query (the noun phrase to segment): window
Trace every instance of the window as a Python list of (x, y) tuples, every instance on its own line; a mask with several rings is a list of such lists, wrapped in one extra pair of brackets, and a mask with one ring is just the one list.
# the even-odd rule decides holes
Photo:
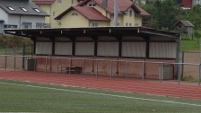
[(135, 23), (135, 27), (138, 27), (139, 26), (138, 23)]
[(7, 6), (8, 9), (12, 11), (16, 10), (12, 7), (10, 6), (9, 6)]
[(55, 16), (55, 12), (53, 12), (53, 16)]
[(62, 0), (58, 0), (58, 3), (61, 4), (62, 2)]
[(38, 13), (42, 12), (37, 8), (32, 8)]
[(126, 26), (128, 26), (128, 23), (126, 23)]
[(128, 16), (128, 11), (126, 11), (125, 14), (125, 16)]
[(131, 9), (130, 11), (130, 16), (132, 16), (132, 12), (133, 13)]
[(22, 22), (22, 27), (23, 29), (27, 29), (32, 28), (32, 23), (30, 22)]
[(4, 27), (4, 29), (12, 28), (10, 29), (14, 28), (17, 28), (17, 25), (13, 25), (5, 24)]
[(73, 5), (74, 4), (74, 0), (71, 0), (71, 4)]
[(91, 25), (91, 27), (97, 27), (98, 25), (98, 23), (96, 22), (92, 22)]
[(44, 27), (44, 23), (36, 23), (36, 28), (43, 28)]
[(88, 5), (91, 7), (97, 6), (96, 5), (96, 3), (94, 2), (92, 2)]
[(131, 28), (132, 24), (132, 23), (130, 23), (129, 25)]
[(28, 10), (26, 8), (22, 7), (20, 7), (24, 12), (28, 12)]
[(77, 16), (79, 14), (75, 12), (74, 13), (73, 11), (72, 16)]

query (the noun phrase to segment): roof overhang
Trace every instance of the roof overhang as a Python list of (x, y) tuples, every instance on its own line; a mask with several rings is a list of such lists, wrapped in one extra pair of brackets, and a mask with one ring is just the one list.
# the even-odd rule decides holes
[(86, 28), (64, 28), (46, 29), (20, 29), (8, 30), (4, 30), (6, 34), (9, 34), (18, 36), (22, 36), (31, 38), (38, 37), (88, 37), (107, 36), (112, 36), (116, 37), (123, 36), (137, 36), (144, 37), (157, 36), (166, 37), (170, 38), (177, 39), (179, 38), (179, 34), (174, 32), (164, 31), (162, 31), (150, 28), (140, 27), (94, 27), (88, 27)]

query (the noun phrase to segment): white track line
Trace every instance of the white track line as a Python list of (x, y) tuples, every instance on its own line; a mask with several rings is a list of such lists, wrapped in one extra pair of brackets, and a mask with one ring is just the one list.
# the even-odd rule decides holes
[(23, 86), (36, 88), (45, 89), (51, 90), (62, 91), (74, 93), (85, 94), (95, 95), (108, 96), (113, 97), (124, 98), (129, 99), (140, 100), (145, 101), (156, 102), (163, 103), (174, 104), (185, 105), (192, 106), (201, 107), (201, 105), (199, 104), (186, 103), (173, 101), (163, 100), (152, 99), (140, 98), (125, 96), (117, 95), (102, 93), (86, 92), (87, 91), (72, 90), (63, 89), (55, 88), (45, 87), (32, 85), (28, 85), (22, 84), (12, 83), (0, 82), (0, 84), (13, 85)]

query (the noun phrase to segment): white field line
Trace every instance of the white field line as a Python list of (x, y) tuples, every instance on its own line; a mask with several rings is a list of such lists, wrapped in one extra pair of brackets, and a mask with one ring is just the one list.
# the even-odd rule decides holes
[(139, 100), (143, 101), (156, 102), (161, 103), (174, 104), (183, 105), (192, 106), (201, 107), (201, 104), (197, 104), (187, 103), (172, 101), (164, 100), (151, 99), (145, 98), (140, 98), (127, 96), (117, 95), (110, 94), (104, 93), (87, 92), (86, 91), (72, 90), (63, 89), (55, 88), (45, 87), (32, 85), (28, 85), (22, 84), (12, 83), (0, 82), (0, 84), (13, 85), (23, 86), (28, 87), (36, 88), (45, 89), (51, 90), (62, 91), (74, 93), (85, 94), (93, 95), (106, 96), (115, 97), (128, 99)]

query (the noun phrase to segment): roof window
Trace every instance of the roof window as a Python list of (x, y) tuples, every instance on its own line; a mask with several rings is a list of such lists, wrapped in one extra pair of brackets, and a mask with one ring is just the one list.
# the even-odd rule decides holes
[(9, 6), (7, 6), (8, 9), (12, 11), (16, 10), (12, 7), (10, 6)]
[(32, 8), (38, 13), (42, 12), (37, 8)]
[(96, 5), (96, 3), (94, 2), (92, 2), (88, 5), (91, 7), (95, 7)]
[(72, 13), (73, 16), (77, 16), (79, 14), (75, 12)]
[(28, 10), (26, 8), (22, 7), (20, 7), (24, 12), (28, 12)]

